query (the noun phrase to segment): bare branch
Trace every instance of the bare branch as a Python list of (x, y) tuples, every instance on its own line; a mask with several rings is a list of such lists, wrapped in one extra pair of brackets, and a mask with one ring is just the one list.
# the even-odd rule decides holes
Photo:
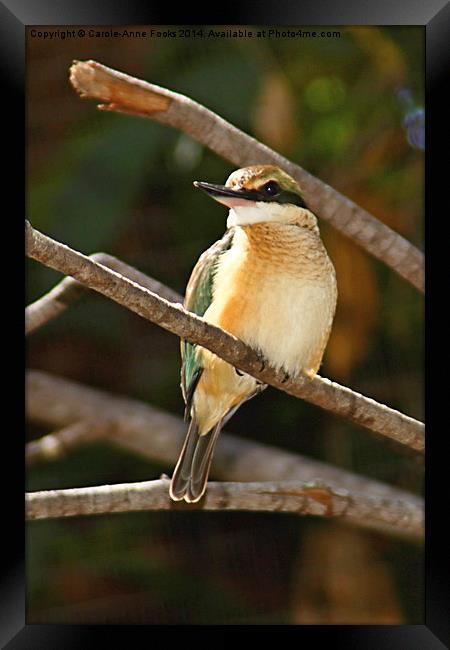
[(222, 157), (241, 167), (253, 164), (274, 164), (284, 169), (298, 181), (304, 192), (306, 200), (312, 211), (378, 259), (385, 263), (419, 290), (424, 292), (424, 254), (402, 237), (362, 208), (300, 167), (238, 129), (205, 107), (185, 96), (121, 73), (93, 61), (75, 62), (70, 69), (70, 81), (81, 97), (96, 99), (106, 103), (98, 107), (103, 110), (121, 112), (148, 118), (184, 131)]
[(424, 453), (424, 427), (423, 423), (327, 379), (316, 376), (312, 379), (302, 376), (286, 379), (283, 373), (267, 366), (258, 354), (237, 338), (184, 309), (181, 305), (173, 304), (106, 267), (35, 230), (30, 224), (26, 221), (26, 243), (28, 256), (66, 275), (70, 275), (80, 282), (189, 342), (197, 343), (213, 352), (235, 367), (253, 376), (261, 381), (348, 419), (366, 428), (396, 441), (410, 448)]
[[(88, 292), (89, 288), (70, 277), (66, 277), (57, 284), (53, 289), (36, 301), (27, 306), (25, 311), (26, 335), (31, 333), (58, 316), (71, 304), (80, 298), (83, 293)], [(148, 289), (172, 302), (183, 302), (183, 298), (170, 288), (130, 266), (115, 257), (105, 253), (100, 252), (92, 254), (89, 258), (101, 264), (118, 272), (125, 277)]]
[(423, 535), (423, 513), (409, 504), (353, 494), (346, 491), (337, 491), (321, 483), (310, 483), (290, 481), (274, 483), (209, 483), (207, 495), (202, 503), (193, 507), (186, 504), (175, 505), (168, 495), (168, 479), (145, 482), (27, 493), (26, 498), (26, 515), (28, 520), (121, 512), (160, 510), (218, 510), (272, 512), (287, 512), (302, 515), (312, 515), (324, 517), (334, 517), (351, 522), (363, 522), (367, 528), (382, 526), (395, 532), (421, 539)]
[[(66, 427), (82, 418), (90, 422), (102, 420), (107, 413), (110, 429), (105, 439), (122, 448), (139, 454), (166, 467), (172, 467), (181, 447), (186, 431), (186, 425), (180, 418), (138, 401), (108, 393), (40, 371), (29, 371), (27, 379), (27, 415), (31, 420), (50, 427)], [(279, 481), (287, 478), (302, 481), (314, 481), (319, 478), (334, 489), (340, 490), (344, 489), (364, 495), (406, 502), (416, 509), (423, 509), (423, 501), (420, 497), (397, 488), (316, 460), (253, 441), (239, 438), (223, 432), (220, 437), (213, 461), (212, 475), (218, 479), (232, 481)]]
[(68, 451), (80, 445), (97, 439), (111, 432), (113, 424), (105, 418), (104, 420), (75, 422), (57, 431), (27, 443), (25, 447), (25, 460), (28, 467), (32, 466), (41, 461), (56, 460), (66, 455)]

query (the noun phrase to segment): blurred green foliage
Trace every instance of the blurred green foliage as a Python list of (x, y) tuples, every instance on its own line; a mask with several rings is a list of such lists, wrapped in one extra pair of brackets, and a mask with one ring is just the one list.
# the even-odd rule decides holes
[[(420, 111), (423, 104), (423, 29), (403, 28), (342, 28), (340, 39), (282, 39), (205, 41), (189, 39), (112, 42), (106, 39), (75, 41), (28, 42), (28, 217), (35, 227), (87, 254), (103, 249), (181, 292), (200, 253), (224, 233), (225, 210), (192, 188), (193, 179), (222, 183), (234, 168), (183, 134), (147, 120), (97, 112), (93, 103), (82, 102), (69, 87), (66, 75), (72, 59), (92, 59), (192, 97), (298, 163), (363, 206), (420, 247), (423, 243), (423, 157), (417, 132), (411, 137), (407, 112)], [(139, 514), (31, 523), (28, 527), (28, 622), (256, 623), (304, 621), (297, 611), (315, 611), (309, 602), (295, 602), (296, 585), (303, 579), (302, 548), (308, 537), (330, 524), (287, 516), (189, 513)], [(416, 417), (422, 417), (423, 302), (415, 290), (323, 223), (321, 229), (337, 271), (339, 294), (338, 310), (322, 373)], [(97, 295), (89, 295), (29, 339), (28, 365), (148, 402), (182, 415), (182, 402), (179, 390), (179, 343), (173, 336)], [(412, 457), (307, 404), (271, 389), (239, 410), (227, 428), (238, 434), (289, 449), (416, 491), (421, 490), (422, 472)], [(66, 459), (33, 468), (28, 477), (29, 490), (79, 486), (148, 479), (173, 471), (99, 444), (79, 449)], [(398, 602), (397, 622), (417, 623), (422, 621), (421, 551), (416, 547), (366, 533), (366, 537), (390, 571), (385, 587)], [(29, 260), (27, 276), (27, 302), (37, 299), (59, 280), (59, 275)], [(47, 432), (37, 427), (30, 427), (30, 439)], [(338, 607), (325, 599), (316, 607)], [(400, 99), (406, 88), (409, 104)]]

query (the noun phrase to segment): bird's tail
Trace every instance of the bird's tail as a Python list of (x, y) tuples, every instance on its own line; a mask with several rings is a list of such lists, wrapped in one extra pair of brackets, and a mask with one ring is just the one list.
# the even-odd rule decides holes
[(197, 425), (194, 417), (190, 423), (186, 438), (171, 480), (170, 493), (172, 500), (179, 501), (184, 499), (189, 503), (199, 501), (205, 492), (215, 444), (223, 424), (223, 419), (212, 429), (204, 435), (199, 435)]

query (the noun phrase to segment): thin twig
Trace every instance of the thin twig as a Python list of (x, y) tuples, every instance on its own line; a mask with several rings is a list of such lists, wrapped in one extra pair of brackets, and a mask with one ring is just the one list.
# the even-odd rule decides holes
[(352, 522), (363, 520), (368, 528), (377, 527), (380, 523), (396, 532), (421, 539), (423, 535), (423, 512), (402, 502), (394, 502), (376, 497), (368, 497), (335, 490), (324, 484), (289, 481), (273, 483), (209, 483), (207, 497), (198, 506), (174, 505), (168, 494), (168, 479), (145, 482), (27, 493), (26, 498), (26, 515), (28, 520), (123, 512), (163, 510), (193, 510), (191, 509), (272, 512), (283, 512), (324, 517), (333, 517)]
[(267, 365), (257, 353), (237, 338), (184, 309), (181, 305), (171, 303), (139, 285), (76, 251), (42, 234), (26, 222), (26, 243), (28, 256), (66, 275), (70, 275), (80, 282), (189, 342), (196, 343), (210, 350), (232, 365), (262, 381), (296, 397), (304, 399), (366, 428), (396, 441), (410, 448), (424, 453), (424, 427), (423, 423), (327, 379), (317, 376), (311, 379), (303, 375), (287, 379), (282, 371), (277, 371)]
[(28, 442), (25, 447), (25, 455), (26, 465), (29, 467), (33, 466), (41, 461), (53, 461), (65, 456), (71, 450), (82, 444), (96, 440), (105, 435), (111, 433), (114, 424), (105, 418), (101, 420), (91, 421), (86, 420), (72, 423), (59, 430), (35, 440)]
[(316, 215), (325, 220), (368, 252), (386, 264), (419, 290), (424, 292), (424, 257), (422, 252), (401, 236), (358, 205), (300, 167), (238, 129), (205, 107), (185, 96), (116, 71), (93, 61), (75, 61), (70, 70), (70, 81), (81, 97), (96, 99), (105, 102), (98, 107), (103, 110), (114, 111), (148, 118), (184, 131), (222, 157), (241, 167), (253, 164), (274, 164), (284, 169), (298, 181), (304, 193), (307, 204)]
[[(111, 428), (104, 439), (122, 448), (139, 454), (160, 465), (166, 471), (172, 468), (186, 433), (186, 425), (180, 418), (133, 399), (115, 395), (40, 371), (29, 371), (27, 378), (27, 415), (32, 421), (52, 428), (69, 426), (81, 418), (91, 422), (103, 419), (106, 414)], [(333, 489), (346, 490), (364, 496), (405, 502), (415, 509), (423, 510), (423, 498), (398, 488), (298, 454), (250, 440), (242, 439), (223, 432), (220, 437), (213, 461), (212, 476), (220, 480), (233, 481), (280, 481), (286, 479), (311, 482), (320, 479)]]
[[(70, 277), (66, 277), (46, 294), (26, 307), (25, 314), (26, 334), (30, 334), (58, 316), (66, 310), (68, 306), (80, 298), (82, 294), (88, 292), (89, 288)], [(102, 252), (97, 252), (88, 257), (101, 264), (118, 272), (123, 276), (131, 280), (170, 301), (182, 303), (184, 298), (165, 285), (130, 266), (113, 256)]]

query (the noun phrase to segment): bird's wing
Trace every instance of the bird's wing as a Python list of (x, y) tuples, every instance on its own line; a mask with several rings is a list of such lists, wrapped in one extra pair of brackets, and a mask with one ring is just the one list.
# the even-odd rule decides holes
[[(235, 229), (228, 229), (220, 240), (216, 242), (201, 255), (193, 270), (187, 285), (185, 294), (184, 307), (202, 317), (212, 301), (214, 276), (220, 256), (231, 247)], [(181, 371), (181, 384), (183, 397), (186, 404), (186, 415), (189, 415), (192, 398), (196, 385), (200, 377), (202, 370), (197, 360), (195, 351), (197, 346), (182, 340), (181, 345), (182, 366)]]

